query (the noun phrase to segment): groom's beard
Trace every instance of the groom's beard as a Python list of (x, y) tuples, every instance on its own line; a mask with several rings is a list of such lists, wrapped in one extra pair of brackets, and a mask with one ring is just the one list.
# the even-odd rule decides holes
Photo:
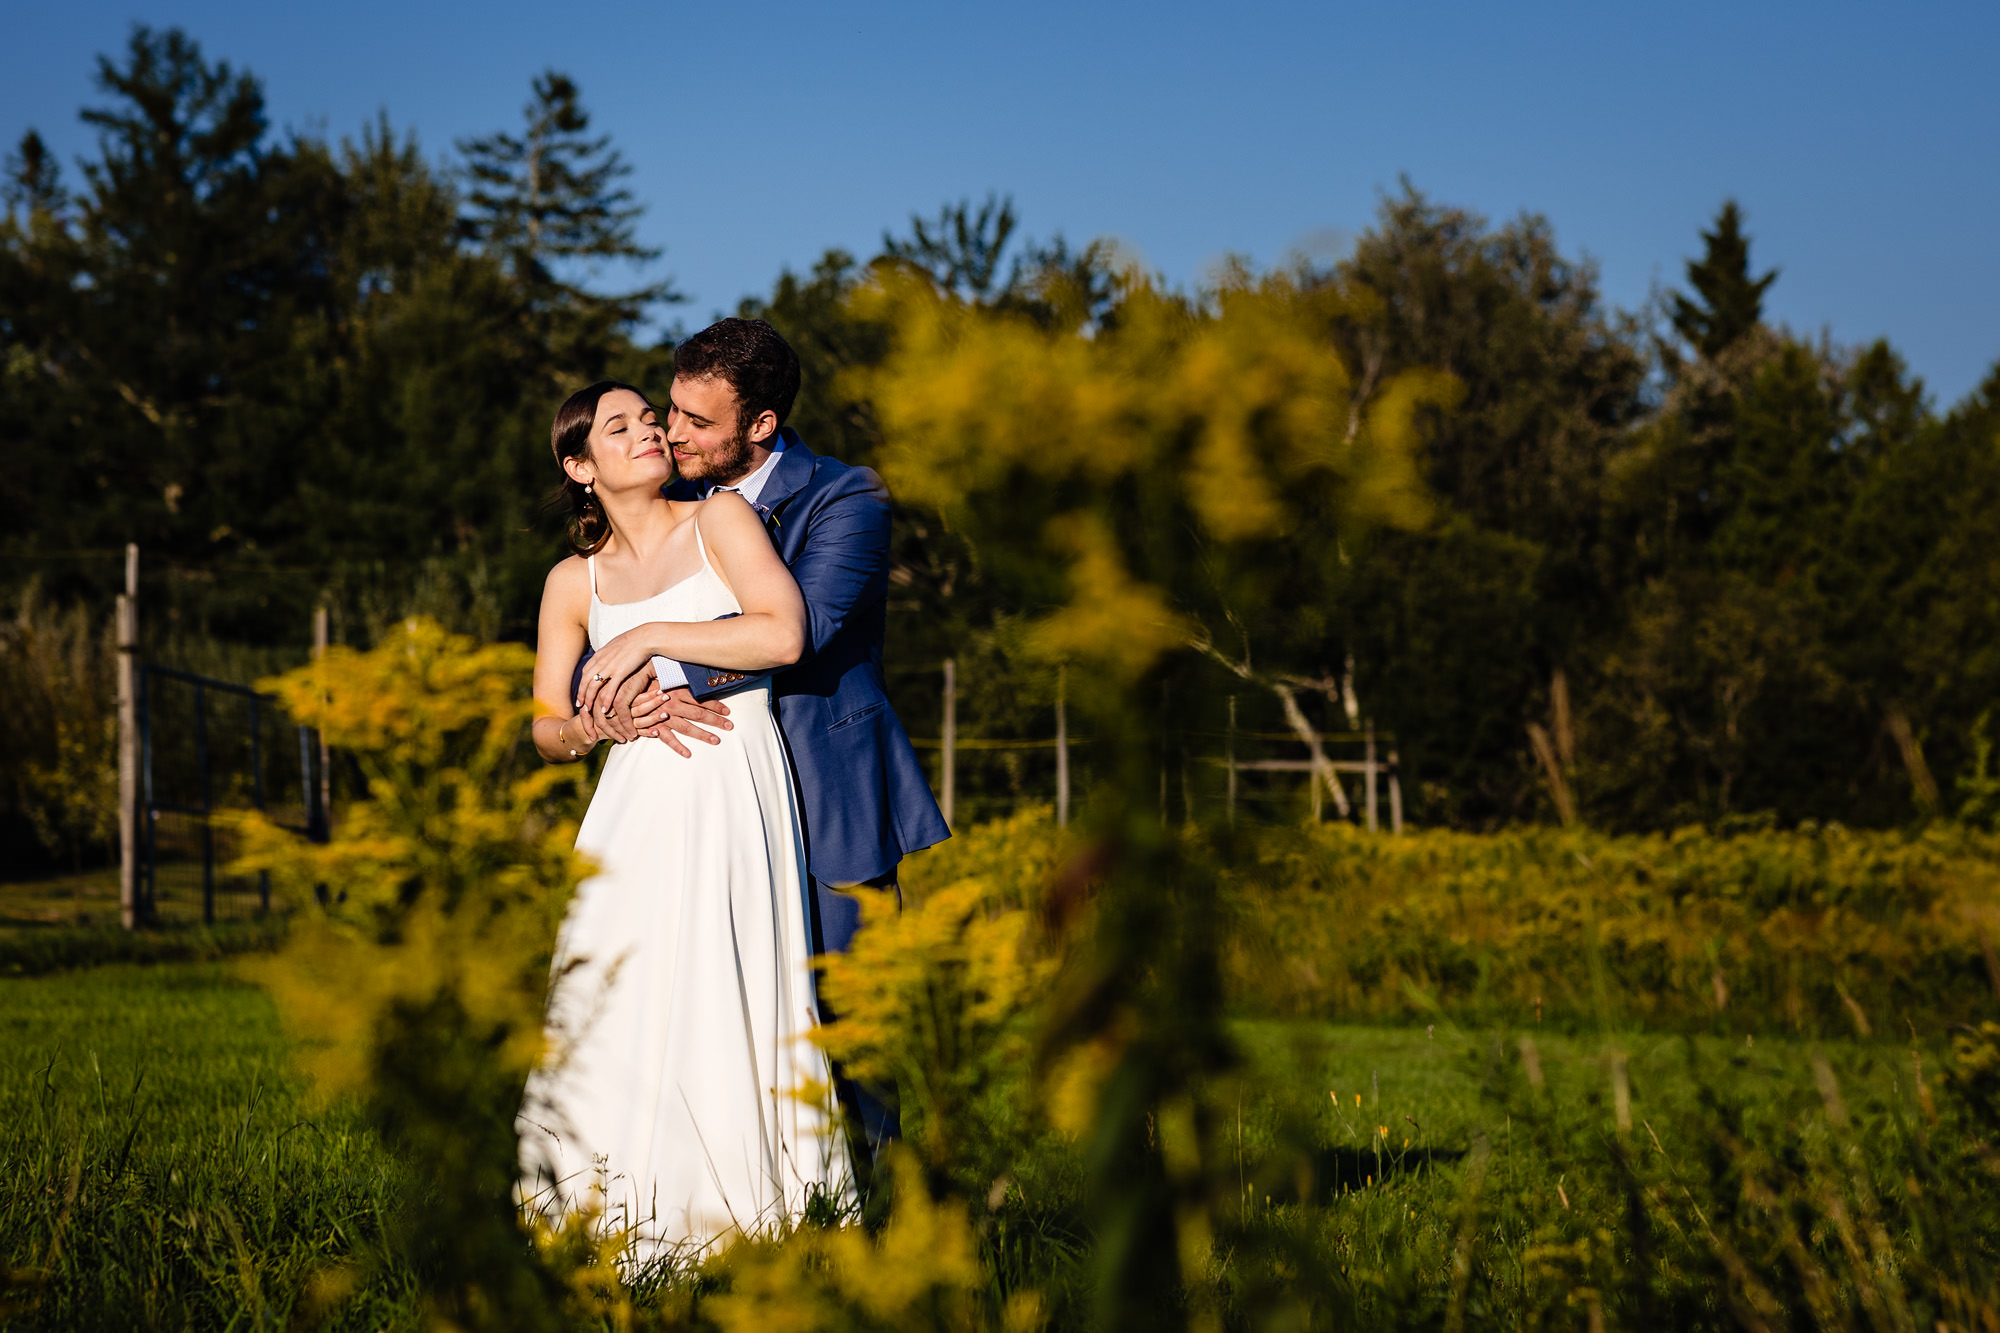
[(700, 454), (680, 464), (682, 477), (687, 481), (716, 486), (736, 484), (752, 471), (752, 446), (740, 429), (730, 440), (705, 455)]

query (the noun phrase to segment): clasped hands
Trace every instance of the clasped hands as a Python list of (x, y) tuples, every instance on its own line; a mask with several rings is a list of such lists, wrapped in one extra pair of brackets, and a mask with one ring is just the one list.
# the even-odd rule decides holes
[(730, 731), (729, 708), (719, 699), (696, 701), (686, 686), (663, 691), (658, 684), (649, 653), (635, 655), (634, 646), (621, 643), (621, 635), (592, 658), (577, 701), (578, 715), (567, 724), (582, 735), (591, 747), (605, 739), (622, 744), (644, 737), (659, 739), (684, 758), (692, 756), (681, 736), (711, 745), (720, 744), (715, 730)]

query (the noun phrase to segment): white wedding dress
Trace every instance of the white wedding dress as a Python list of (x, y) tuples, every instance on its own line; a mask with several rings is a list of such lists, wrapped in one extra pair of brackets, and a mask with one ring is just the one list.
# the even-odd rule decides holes
[[(521, 1122), (522, 1202), (554, 1223), (577, 1210), (596, 1209), (600, 1228), (630, 1236), (629, 1263), (696, 1255), (737, 1234), (754, 1235), (800, 1217), (816, 1192), (844, 1210), (855, 1198), (847, 1143), (834, 1110), (828, 1061), (807, 1036), (816, 1023), (809, 971), (802, 840), (788, 763), (765, 681), (728, 696), (732, 728), (685, 759), (653, 737), (613, 747), (576, 840), (600, 870), (579, 887), (558, 939), (548, 1022), (549, 1054), (529, 1082)], [(645, 601), (607, 605), (598, 600), (592, 560), (589, 641), (595, 650), (623, 631), (651, 621), (707, 621), (742, 608), (710, 565), (704, 546), (700, 571)]]

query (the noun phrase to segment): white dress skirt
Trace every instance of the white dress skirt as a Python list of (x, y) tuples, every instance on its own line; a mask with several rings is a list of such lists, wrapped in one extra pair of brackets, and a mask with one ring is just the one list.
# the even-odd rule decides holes
[[(613, 747), (576, 840), (599, 870), (579, 887), (558, 938), (548, 1019), (549, 1053), (529, 1081), (521, 1119), (521, 1201), (554, 1224), (585, 1208), (599, 1214), (599, 1229), (629, 1236), (628, 1263), (693, 1257), (738, 1234), (760, 1234), (800, 1217), (816, 1192), (844, 1210), (855, 1198), (848, 1148), (833, 1101), (828, 1061), (808, 1037), (816, 1022), (809, 969), (804, 850), (790, 770), (766, 682), (728, 696), (732, 728), (686, 759), (649, 737)], [(742, 608), (710, 565), (704, 548), (699, 572), (643, 602), (606, 605), (598, 600), (592, 560), (589, 638), (594, 649), (643, 622), (706, 621)]]

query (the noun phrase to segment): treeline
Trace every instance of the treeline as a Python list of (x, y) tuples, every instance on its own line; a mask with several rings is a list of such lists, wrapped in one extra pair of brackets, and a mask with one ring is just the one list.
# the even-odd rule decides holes
[(270, 131), (256, 79), (205, 57), (185, 34), (138, 29), (121, 60), (101, 59), (96, 80), (105, 102), (81, 114), (98, 132), (98, 153), (71, 182), (31, 130), (7, 163), (8, 222), (0, 246), (0, 335), (7, 342), (0, 422), (8, 447), (5, 553), (12, 581), (38, 574), (52, 591), (102, 596), (123, 573), (106, 555), (137, 541), (169, 614), (223, 640), (300, 642), (310, 605), (330, 596), (356, 637), (418, 596), (453, 608), (492, 636), (528, 634), (533, 609), (525, 594), (554, 548), (536, 505), (553, 488), (545, 456), (548, 406), (578, 380), (610, 373), (655, 380), (668, 353), (634, 343), (633, 330), (669, 289), (657, 284), (606, 298), (577, 281), (596, 263), (653, 259), (634, 239), (622, 159), (590, 126), (574, 83), (553, 73), (536, 79), (521, 129), (461, 143), (451, 162), (434, 163), (384, 119), (341, 143)]
[[(1346, 363), (1355, 428), (1410, 373), (1444, 371), (1450, 391), (1414, 404), (1429, 514), (1418, 522), (1341, 526), (1334, 510), (1296, 526), (1267, 558), (1265, 588), (1310, 588), (1281, 626), (1244, 629), (1280, 646), (1268, 674), (1330, 730), (1367, 718), (1399, 738), (1406, 796), (1418, 821), (1474, 828), (1545, 817), (1627, 830), (1813, 819), (1880, 825), (1945, 814), (1992, 819), (1987, 720), (2000, 686), (2000, 371), (1943, 415), (1886, 341), (1848, 349), (1767, 324), (1761, 305), (1777, 273), (1753, 267), (1742, 211), (1725, 203), (1686, 270), (1686, 290), (1636, 314), (1605, 306), (1592, 264), (1563, 255), (1546, 220), (1529, 216), (1498, 226), (1403, 186), (1341, 262), (1281, 276)], [(783, 328), (807, 357), (804, 432), (848, 458), (871, 459), (880, 435), (864, 389), (893, 339), (856, 297), (885, 263), (918, 270), (957, 301), (1067, 331), (1119, 335), (1129, 299), (1157, 300), (1149, 283), (1124, 281), (1110, 247), (1011, 246), (1011, 208), (949, 208), (866, 266), (838, 252), (742, 308)], [(909, 512), (899, 526), (898, 580), (933, 655), (992, 656), (983, 678), (1007, 684), (972, 701), (977, 724), (1042, 729), (1050, 684), (1019, 652), (1021, 623), (1054, 563), (1020, 543), (962, 546), (931, 513)], [(1182, 653), (1158, 678), (1160, 730), (1222, 727), (1220, 695), (1245, 688), (1208, 655)], [(1240, 271), (1183, 302), (1192, 317), (1261, 280)], [(1252, 689), (1245, 724), (1283, 729), (1276, 703)], [(1204, 477), (1218, 492), (1267, 482), (1246, 466)], [(1050, 419), (1048, 447), (1089, 449)], [(1218, 389), (1252, 401), (1263, 389), (1246, 378)], [(1145, 502), (1107, 494), (1106, 510), (1148, 511)], [(1033, 513), (1036, 495), (1016, 492), (997, 502)], [(1165, 538), (1203, 547), (1193, 526)]]
[[(1341, 262), (1286, 277), (1329, 298), (1324, 328), (1363, 407), (1406, 371), (1444, 371), (1453, 390), (1417, 411), (1428, 514), (1418, 522), (1342, 532), (1333, 522), (1294, 535), (1288, 559), (1324, 567), (1283, 638), (1295, 701), (1329, 729), (1358, 716), (1397, 736), (1411, 818), (1466, 827), (1554, 817), (1625, 829), (1767, 817), (1884, 824), (1957, 811), (1983, 781), (1987, 710), (2000, 692), (2000, 377), (1941, 414), (1890, 347), (1842, 348), (1768, 325), (1742, 214), (1724, 206), (1677, 294), (1640, 313), (1606, 307), (1592, 265), (1562, 253), (1542, 218), (1493, 224), (1402, 187)], [(32, 130), (9, 157), (0, 245), (0, 418), (4, 585), (19, 606), (109, 606), (127, 540), (143, 547), (148, 651), (188, 659), (242, 649), (295, 661), (314, 604), (333, 606), (337, 638), (367, 644), (399, 616), (422, 611), (484, 638), (530, 639), (541, 574), (562, 551), (544, 440), (551, 407), (574, 385), (609, 373), (664, 391), (672, 349), (643, 332), (675, 297), (636, 233), (621, 155), (591, 127), (576, 84), (554, 72), (535, 79), (520, 127), (462, 143), (441, 162), (383, 119), (338, 143), (269, 127), (255, 78), (207, 58), (184, 33), (141, 30), (98, 70), (97, 156), (65, 174)], [(741, 307), (776, 324), (800, 349), (807, 381), (794, 421), (812, 447), (864, 464), (885, 452), (868, 384), (895, 340), (880, 305), (857, 299), (885, 269), (920, 275), (952, 301), (1050, 327), (1116, 330), (1138, 285), (1113, 246), (1026, 241), (1007, 200), (917, 218), (867, 260), (837, 251)], [(973, 544), (929, 507), (904, 506), (897, 525), (891, 687), (920, 735), (939, 706), (934, 666), (959, 661), (961, 731), (992, 736), (1049, 734), (1055, 674), (1020, 646), (1049, 581), (1034, 549)], [(1162, 722), (1216, 716), (1231, 679), (1195, 654), (1155, 679)], [(5, 765), (13, 804), (23, 772), (51, 770), (65, 741), (10, 688)], [(1043, 796), (1037, 775), (997, 761), (961, 776), (961, 791)], [(1245, 697), (1244, 726), (1278, 725), (1272, 698)], [(105, 691), (109, 681), (38, 687), (50, 699)], [(1221, 298), (1198, 291), (1177, 297), (1193, 312)], [(7, 650), (25, 662), (25, 612)]]

